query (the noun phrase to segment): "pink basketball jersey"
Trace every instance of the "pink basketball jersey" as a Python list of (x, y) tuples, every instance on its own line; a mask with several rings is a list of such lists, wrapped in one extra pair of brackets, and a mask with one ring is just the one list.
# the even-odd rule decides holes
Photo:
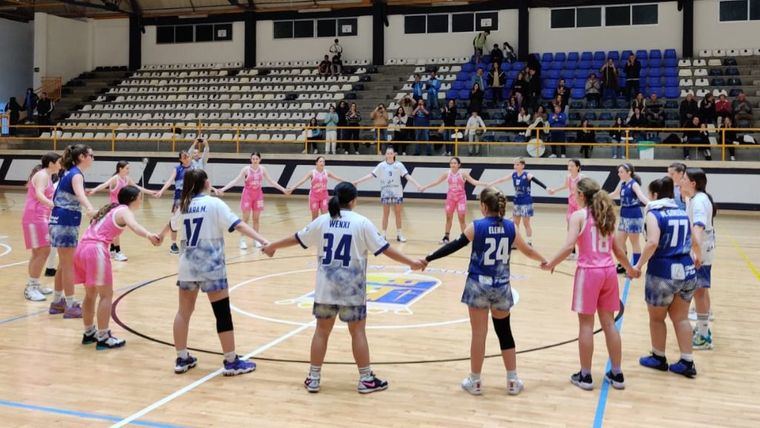
[(105, 244), (109, 244), (124, 231), (124, 227), (117, 225), (114, 216), (120, 211), (129, 208), (125, 205), (121, 205), (111, 210), (101, 219), (97, 223), (89, 225), (81, 240), (83, 242), (87, 241)]
[(254, 169), (249, 166), (245, 180), (244, 186), (246, 190), (250, 190), (257, 191), (262, 189), (263, 177), (263, 173), (261, 168)]
[(566, 183), (568, 190), (568, 205), (572, 207), (578, 207), (577, 198), (577, 184), (582, 177), (580, 173), (574, 178), (568, 174), (566, 179)]
[[(43, 222), (48, 222), (50, 215), (52, 209), (39, 201), (36, 196), (36, 191), (31, 181), (27, 185), (27, 194), (24, 207), (22, 221), (26, 223)], [(52, 180), (48, 177), (48, 182), (43, 192), (46, 198), (52, 200), (54, 192), (54, 186)]]
[(310, 194), (317, 196), (326, 196), (328, 192), (327, 188), (328, 182), (328, 175), (326, 170), (323, 170), (321, 173), (316, 169), (312, 171), (311, 187)]
[(448, 191), (449, 195), (453, 198), (460, 198), (465, 196), (465, 182), (461, 172), (453, 173), (449, 171), (447, 180), (448, 184)]
[(591, 268), (600, 268), (614, 266), (612, 258), (613, 232), (606, 236), (601, 236), (595, 224), (594, 218), (591, 214), (590, 210), (586, 209), (586, 219), (585, 224), (578, 238), (577, 243), (579, 252), (577, 265), (580, 267)]
[(116, 181), (115, 187), (110, 190), (110, 199), (111, 203), (118, 203), (118, 195), (120, 190), (128, 185), (128, 178), (121, 179), (123, 178), (117, 176)]

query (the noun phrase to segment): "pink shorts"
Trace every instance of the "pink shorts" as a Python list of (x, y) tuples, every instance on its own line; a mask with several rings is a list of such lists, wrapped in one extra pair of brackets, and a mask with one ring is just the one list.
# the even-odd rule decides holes
[(81, 241), (76, 249), (74, 259), (74, 274), (75, 284), (83, 284), (87, 287), (100, 286), (110, 286), (113, 284), (112, 277), (112, 269), (110, 255), (108, 249), (108, 245), (101, 242)]
[(615, 266), (600, 268), (586, 268), (580, 267), (576, 270), (574, 283), (572, 311), (583, 314), (595, 314), (597, 310), (612, 311), (612, 312), (619, 311), (620, 307), (618, 280), (618, 276)]
[(262, 191), (258, 191), (244, 190), (242, 194), (240, 205), (241, 211), (246, 212), (252, 211), (257, 212), (263, 211), (264, 207), (264, 196)]
[(34, 222), (30, 223), (22, 222), (23, 231), (26, 250), (48, 247), (50, 247), (50, 241), (48, 232), (49, 228), (48, 223), (42, 222)]
[(309, 194), (309, 207), (311, 211), (319, 211), (328, 212), (328, 205), (329, 195), (326, 194), (322, 195), (315, 195)]
[(448, 214), (452, 214), (456, 211), (460, 215), (465, 215), (467, 207), (467, 202), (466, 195), (454, 195), (448, 194), (446, 199), (445, 206), (445, 212)]

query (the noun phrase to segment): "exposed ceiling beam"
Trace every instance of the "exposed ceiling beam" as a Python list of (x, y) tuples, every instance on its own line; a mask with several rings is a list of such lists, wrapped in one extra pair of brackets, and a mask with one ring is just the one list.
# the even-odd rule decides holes
[(60, 0), (60, 2), (65, 4), (87, 8), (91, 8), (110, 11), (113, 12), (120, 12), (125, 14), (129, 14), (129, 11), (125, 11), (120, 9), (115, 3), (110, 3), (115, 6), (107, 6), (104, 4), (90, 3), (86, 1), (74, 0)]

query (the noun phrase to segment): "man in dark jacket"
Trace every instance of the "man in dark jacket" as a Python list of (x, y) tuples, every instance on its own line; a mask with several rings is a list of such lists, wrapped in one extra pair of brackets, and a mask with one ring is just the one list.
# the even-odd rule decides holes
[(679, 109), (679, 122), (681, 127), (685, 127), (692, 122), (693, 117), (698, 115), (699, 109), (693, 93), (689, 92), (684, 100), (681, 101)]
[(40, 98), (37, 103), (38, 125), (43, 126), (47, 126), (52, 125), (52, 121), (51, 117), (54, 109), (54, 104), (52, 100), (48, 96), (46, 92), (43, 92)]
[(493, 48), (490, 52), (490, 54), (492, 62), (498, 63), (499, 65), (500, 66), (504, 59), (504, 55), (498, 44), (493, 44)]
[(630, 104), (631, 99), (640, 91), (640, 77), (641, 63), (636, 58), (635, 54), (630, 54), (624, 68), (626, 76), (626, 92), (627, 100)]
[(27, 115), (26, 119), (27, 123), (33, 123), (34, 119), (34, 113), (37, 107), (38, 100), (39, 98), (32, 88), (28, 88), (26, 92), (23, 104), (23, 109), (26, 111)]

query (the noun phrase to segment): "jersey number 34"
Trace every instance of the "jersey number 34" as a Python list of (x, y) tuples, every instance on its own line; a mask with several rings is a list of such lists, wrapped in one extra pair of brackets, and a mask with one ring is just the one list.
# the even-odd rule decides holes
[(350, 264), (351, 258), (351, 251), (352, 235), (342, 235), (335, 246), (335, 236), (331, 233), (325, 233), (323, 236), (323, 243), (324, 243), (322, 265), (328, 265), (332, 264), (333, 260), (337, 260), (341, 261), (343, 266), (347, 268)]

